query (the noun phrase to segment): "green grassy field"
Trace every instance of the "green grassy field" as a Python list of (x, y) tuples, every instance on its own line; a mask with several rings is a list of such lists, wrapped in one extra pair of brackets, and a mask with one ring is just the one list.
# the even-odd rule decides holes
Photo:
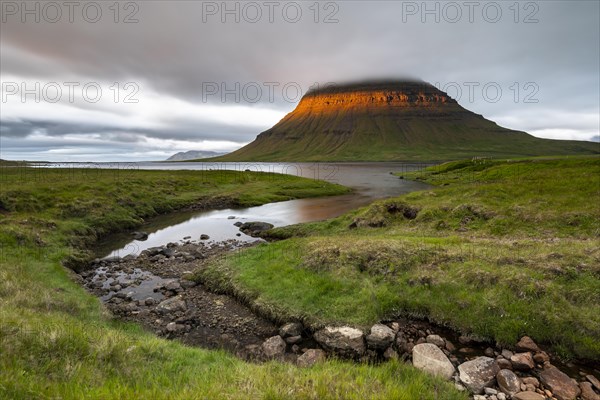
[(208, 351), (157, 338), (136, 325), (119, 322), (109, 315), (98, 299), (89, 294), (72, 279), (70, 270), (62, 266), (63, 261), (77, 268), (90, 256), (89, 249), (98, 238), (111, 232), (133, 229), (151, 216), (198, 204), (253, 205), (294, 198), (345, 193), (346, 188), (322, 182), (272, 174), (231, 172), (149, 171), (11, 168), (0, 168), (0, 399), (213, 399), (466, 399), (466, 395), (455, 391), (451, 384), (425, 375), (402, 363), (392, 362), (377, 366), (359, 365), (332, 360), (309, 369), (299, 369), (291, 365), (274, 362), (260, 365), (245, 363), (222, 351)]
[(565, 358), (600, 359), (600, 210), (597, 201), (600, 195), (600, 158), (569, 158), (509, 160), (480, 160), (452, 162), (403, 176), (432, 183), (440, 187), (378, 202), (330, 221), (278, 228), (269, 236), (282, 240), (247, 250), (220, 260), (197, 274), (198, 279), (222, 290), (231, 292), (270, 315), (300, 318), (314, 328), (333, 322), (348, 323), (365, 327), (382, 319), (403, 315), (425, 318), (504, 345), (514, 345), (520, 336), (527, 334)]

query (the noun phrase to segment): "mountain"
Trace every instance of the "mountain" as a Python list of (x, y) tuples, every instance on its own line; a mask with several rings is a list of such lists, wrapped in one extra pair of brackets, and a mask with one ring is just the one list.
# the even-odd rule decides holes
[(294, 110), (273, 127), (258, 135), (254, 141), (236, 151), (215, 159), (221, 161), (379, 161), (402, 160), (442, 160), (483, 156), (502, 157), (581, 154), (600, 154), (600, 144), (590, 142), (540, 139), (523, 132), (506, 129), (487, 119), (464, 108), (445, 93), (425, 81), (374, 81), (334, 86), (308, 92)]
[(197, 159), (201, 159), (220, 156), (226, 153), (215, 152), (211, 151), (187, 151), (185, 152), (178, 152), (170, 157), (165, 161), (185, 161)]

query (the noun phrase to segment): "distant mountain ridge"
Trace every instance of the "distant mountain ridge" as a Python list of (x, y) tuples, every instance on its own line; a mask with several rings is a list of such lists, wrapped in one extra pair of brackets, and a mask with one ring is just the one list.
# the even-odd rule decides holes
[(221, 156), (226, 153), (221, 152), (205, 151), (198, 151), (190, 150), (192, 151), (178, 152), (170, 157), (165, 161), (186, 161), (191, 160), (208, 158)]
[(258, 135), (254, 141), (238, 150), (214, 159), (220, 161), (367, 161), (442, 160), (481, 156), (504, 157), (580, 154), (600, 154), (600, 144), (582, 141), (563, 141), (537, 138), (526, 133), (501, 127), (489, 120), (464, 108), (448, 95), (431, 84), (421, 81), (402, 80), (398, 81), (372, 81), (327, 87), (309, 92), (303, 97), (297, 107), (274, 126)]

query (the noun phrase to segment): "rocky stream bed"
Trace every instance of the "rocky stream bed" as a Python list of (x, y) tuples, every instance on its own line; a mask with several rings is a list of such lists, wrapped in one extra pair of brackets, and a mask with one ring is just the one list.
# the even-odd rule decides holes
[(439, 375), (455, 382), (456, 388), (469, 392), (475, 400), (541, 400), (546, 399), (569, 400), (600, 400), (600, 373), (598, 365), (562, 364), (542, 349), (528, 337), (524, 337), (509, 350), (423, 321), (397, 319), (376, 324), (366, 331), (348, 326), (328, 326), (313, 332), (295, 320), (280, 326), (252, 311), (248, 306), (229, 296), (215, 293), (192, 280), (194, 271), (213, 258), (252, 244), (235, 240), (211, 243), (207, 234), (196, 240), (187, 237), (178, 242), (145, 250), (136, 257), (131, 255), (123, 258), (97, 259), (79, 275), (82, 285), (100, 298), (114, 315), (126, 321), (135, 321), (160, 336), (194, 346), (225, 349), (248, 361), (259, 362), (275, 359), (308, 367), (329, 357), (339, 357), (362, 362), (380, 363), (392, 359), (401, 359), (428, 373)]

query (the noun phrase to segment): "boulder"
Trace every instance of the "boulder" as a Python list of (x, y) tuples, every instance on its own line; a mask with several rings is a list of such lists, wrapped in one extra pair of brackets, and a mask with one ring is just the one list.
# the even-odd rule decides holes
[(501, 391), (507, 395), (512, 396), (520, 391), (520, 385), (521, 383), (518, 377), (510, 370), (506, 369), (502, 369), (497, 373), (496, 377), (498, 385)]
[(513, 369), (521, 371), (525, 371), (533, 369), (535, 366), (534, 361), (530, 352), (525, 353), (517, 353), (513, 355), (510, 359)]
[(172, 249), (172, 248), (166, 247), (168, 248), (162, 248), (160, 253), (166, 257), (173, 257), (175, 254), (175, 250)]
[(327, 327), (321, 330), (317, 331), (314, 335), (315, 340), (325, 349), (344, 357), (359, 357), (363, 355), (366, 349), (362, 331), (351, 327), (344, 326), (342, 327)]
[(301, 336), (303, 330), (303, 326), (301, 323), (297, 322), (292, 322), (284, 325), (279, 329), (279, 333), (282, 338), (284, 338), (296, 336)]
[(529, 391), (524, 391), (526, 392), (522, 392), (518, 393), (511, 398), (514, 400), (544, 400), (547, 398), (546, 397), (542, 395), (535, 392)]
[(201, 234), (200, 236), (200, 240), (204, 240), (202, 241), (210, 239), (210, 236), (206, 234)]
[(366, 337), (367, 344), (369, 348), (381, 350), (388, 348), (392, 343), (395, 337), (395, 334), (393, 330), (387, 326), (382, 324), (376, 324), (371, 327), (370, 333)]
[(600, 396), (593, 391), (592, 384), (589, 382), (580, 382), (579, 384), (581, 391), (581, 398), (584, 400), (600, 400)]
[(503, 358), (499, 358), (496, 360), (500, 369), (508, 369), (512, 370), (512, 363), (508, 360)]
[(546, 365), (539, 375), (540, 381), (549, 389), (558, 400), (574, 400), (581, 393), (579, 386), (568, 376), (552, 365)]
[(187, 307), (185, 302), (181, 296), (177, 296), (170, 298), (163, 301), (156, 307), (156, 311), (160, 314), (170, 314), (179, 311), (186, 311)]
[(600, 380), (598, 380), (595, 376), (591, 375), (586, 375), (586, 379), (598, 390), (600, 391)]
[(167, 282), (164, 286), (164, 287), (166, 290), (175, 291), (180, 291), (182, 288), (180, 283), (176, 280), (174, 280)]
[(262, 232), (273, 228), (274, 225), (264, 222), (260, 222), (254, 221), (256, 222), (248, 222), (244, 223), (239, 227), (240, 231), (250, 236), (256, 237)]
[(537, 345), (530, 337), (526, 336), (523, 336), (519, 341), (516, 346), (516, 350), (523, 352), (531, 352), (535, 353), (541, 351), (539, 347)]
[(144, 241), (148, 239), (148, 233), (144, 232), (136, 231), (132, 233), (134, 240), (140, 241)]
[(444, 348), (445, 346), (445, 340), (441, 337), (438, 335), (428, 335), (426, 338), (427, 343), (430, 343), (435, 345), (441, 348)]
[(493, 385), (497, 374), (499, 372), (499, 368), (494, 359), (487, 357), (479, 357), (473, 360), (465, 362), (458, 367), (460, 380), (473, 394), (481, 394), (485, 387), (489, 387)]
[(441, 376), (447, 379), (451, 378), (455, 371), (455, 369), (453, 365), (447, 357), (439, 347), (430, 343), (422, 343), (413, 347), (412, 354), (413, 364), (416, 368), (433, 375)]
[(317, 363), (325, 361), (326, 355), (324, 351), (320, 349), (308, 349), (305, 353), (298, 357), (297, 362), (298, 367), (310, 367)]
[(264, 354), (267, 358), (272, 358), (283, 355), (285, 353), (286, 345), (285, 341), (278, 335), (276, 335), (265, 340), (261, 347)]

